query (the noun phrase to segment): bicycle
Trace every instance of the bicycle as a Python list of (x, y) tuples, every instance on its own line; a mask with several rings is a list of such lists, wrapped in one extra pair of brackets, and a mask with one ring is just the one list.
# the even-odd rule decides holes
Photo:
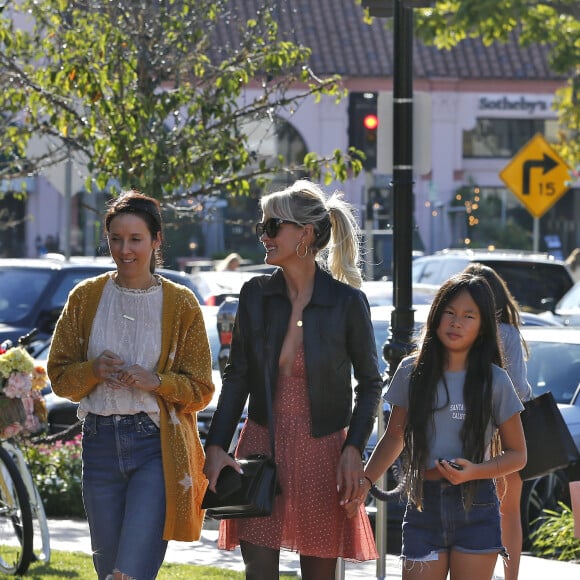
[[(3, 439), (0, 443), (0, 572), (9, 575), (23, 575), (32, 561), (50, 562), (50, 538), (48, 524), (43, 503), (22, 451), (16, 439)], [(19, 339), (19, 345), (25, 345), (35, 334), (30, 333)]]
[(0, 572), (13, 575), (23, 575), (32, 561), (50, 562), (50, 535), (43, 503), (21, 449), (14, 440), (3, 440), (0, 444)]

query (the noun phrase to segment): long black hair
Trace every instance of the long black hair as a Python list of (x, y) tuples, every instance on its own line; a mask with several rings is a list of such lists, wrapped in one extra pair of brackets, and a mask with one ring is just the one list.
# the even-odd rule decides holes
[(492, 414), (492, 363), (503, 367), (503, 360), (499, 344), (494, 296), (489, 285), (483, 276), (461, 273), (447, 280), (439, 289), (432, 304), (410, 379), (409, 404), (404, 438), (406, 453), (406, 479), (409, 497), (418, 507), (422, 507), (422, 471), (432, 466), (426, 465), (429, 449), (428, 433), (434, 425), (433, 414), (437, 407), (437, 386), (440, 381), (444, 382), (447, 399), (441, 405), (447, 405), (449, 396), (444, 377), (448, 353), (436, 333), (443, 314), (449, 303), (466, 290), (479, 308), (481, 322), (478, 337), (468, 352), (466, 375), (463, 391), (466, 414), (461, 433), (464, 457), (475, 463), (483, 461), (486, 449), (485, 434)]

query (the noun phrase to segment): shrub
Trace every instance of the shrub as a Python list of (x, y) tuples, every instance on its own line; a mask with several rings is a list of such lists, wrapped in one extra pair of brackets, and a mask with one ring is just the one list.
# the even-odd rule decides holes
[(81, 436), (79, 435), (69, 441), (57, 441), (53, 443), (30, 444), (26, 447), (25, 452), (30, 471), (34, 479), (44, 503), (47, 516), (54, 517), (86, 517), (82, 501), (82, 471), (81, 448)]
[(538, 519), (542, 521), (539, 526), (530, 536), (532, 543), (531, 550), (534, 555), (552, 558), (565, 561), (580, 560), (580, 539), (574, 538), (574, 525), (572, 509), (563, 502), (559, 502), (562, 511), (558, 512), (550, 510), (544, 510), (545, 515)]

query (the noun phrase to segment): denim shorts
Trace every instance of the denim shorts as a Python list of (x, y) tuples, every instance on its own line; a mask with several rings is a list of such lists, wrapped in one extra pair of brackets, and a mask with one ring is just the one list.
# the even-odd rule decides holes
[(156, 577), (165, 555), (168, 542), (162, 539), (165, 519), (165, 487), (161, 451), (160, 430), (145, 412), (134, 415), (121, 415), (103, 416), (88, 414), (83, 423), (83, 499), (89, 525), (94, 563), (98, 578), (103, 580), (116, 569), (137, 580), (152, 580)]
[(453, 485), (445, 480), (437, 481), (424, 481), (423, 486), (423, 510), (419, 511), (414, 504), (408, 503), (403, 521), (402, 558), (415, 561), (426, 561), (437, 560), (439, 553), (454, 550), (466, 553), (500, 553), (505, 557), (505, 550), (502, 544), (499, 505), (494, 480), (479, 480), (471, 507), (467, 512), (464, 506), (465, 487), (461, 485)]

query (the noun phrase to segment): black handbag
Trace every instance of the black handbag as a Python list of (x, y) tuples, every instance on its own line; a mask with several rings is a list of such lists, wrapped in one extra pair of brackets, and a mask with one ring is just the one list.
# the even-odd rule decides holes
[(521, 414), (521, 418), (527, 447), (527, 465), (519, 472), (523, 480), (533, 479), (557, 470), (565, 468), (572, 462), (580, 460), (580, 456), (573, 439), (551, 392), (547, 392), (524, 403), (524, 410)]
[(270, 516), (272, 511), (277, 482), (276, 477), (276, 466), (272, 459), (261, 454), (238, 460), (244, 474), (239, 473), (230, 466), (224, 467), (220, 473), (216, 486), (217, 494), (207, 490), (201, 507), (207, 510), (206, 514), (213, 519), (228, 519)]
[(274, 437), (271, 396), (268, 364), (265, 363), (265, 385), (271, 452), (271, 456), (255, 455), (237, 460), (243, 471), (242, 475), (233, 468), (228, 465), (222, 469), (216, 483), (216, 494), (207, 488), (201, 507), (206, 510), (206, 516), (215, 519), (231, 519), (270, 516), (272, 512), (275, 496), (279, 491), (275, 458)]

